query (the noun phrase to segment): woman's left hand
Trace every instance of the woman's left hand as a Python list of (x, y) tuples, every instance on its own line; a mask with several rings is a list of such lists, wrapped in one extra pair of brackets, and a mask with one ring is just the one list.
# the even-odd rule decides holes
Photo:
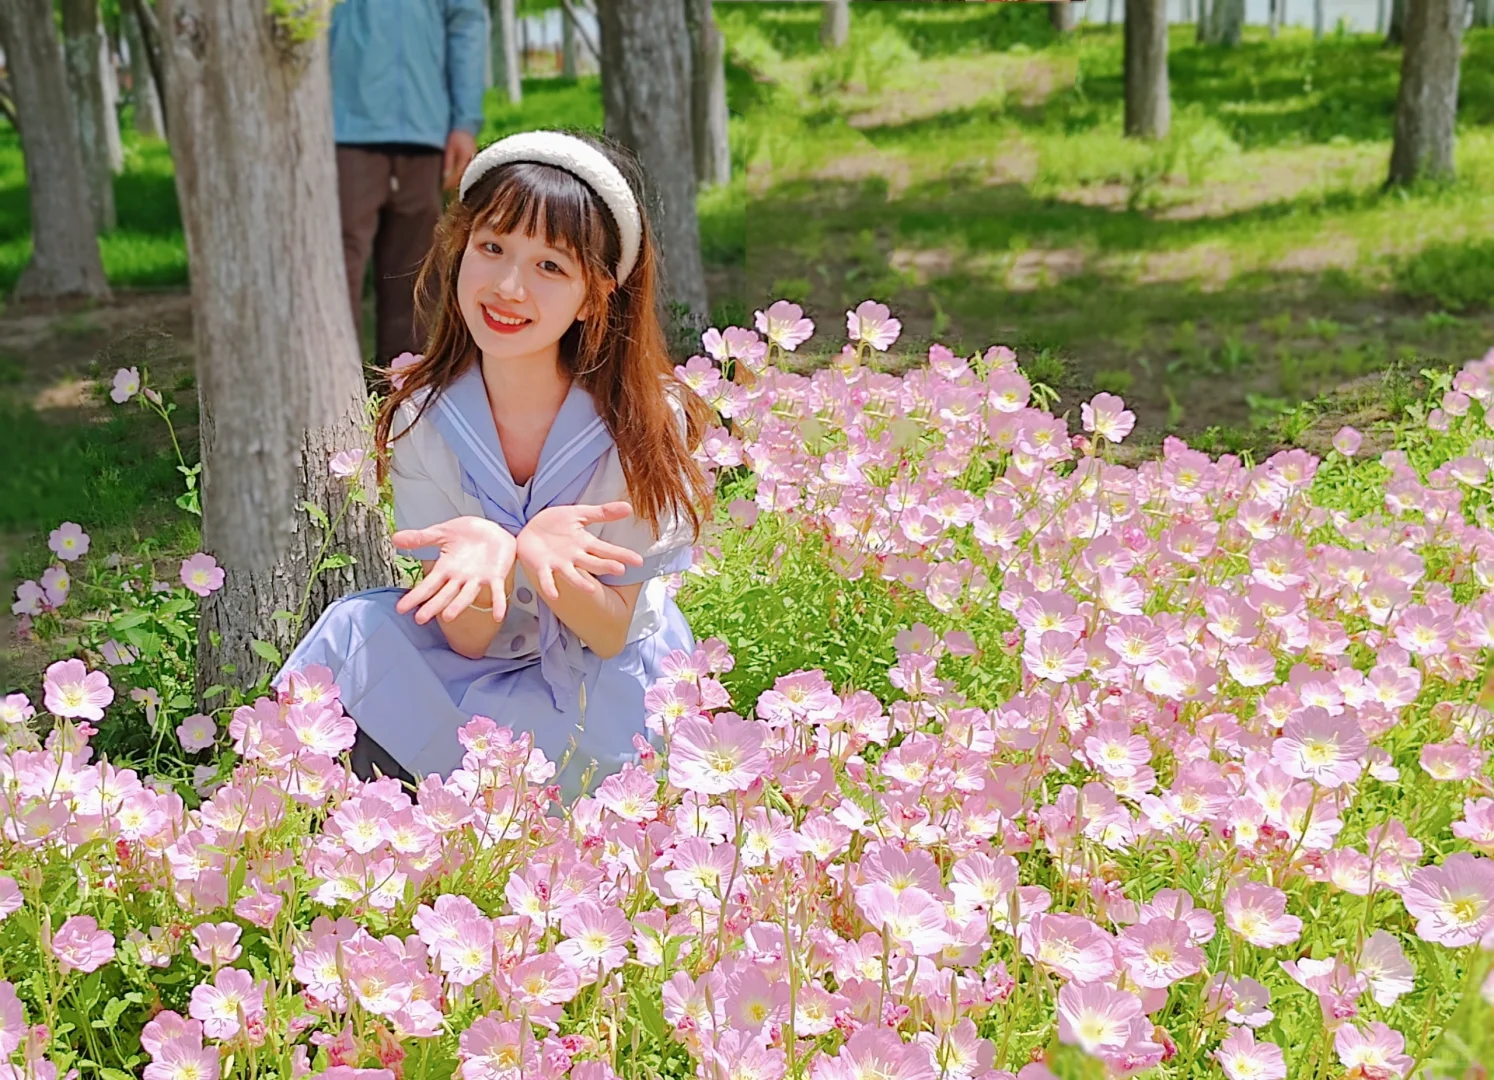
[(625, 573), (626, 565), (641, 566), (644, 558), (637, 552), (602, 540), (585, 529), (587, 525), (620, 520), (632, 514), (631, 505), (623, 500), (596, 506), (585, 505), (551, 506), (537, 513), (522, 529), (517, 539), (517, 556), (542, 596), (553, 602), (560, 596), (554, 580), (557, 574), (582, 591), (595, 594), (602, 586), (593, 575), (615, 575)]

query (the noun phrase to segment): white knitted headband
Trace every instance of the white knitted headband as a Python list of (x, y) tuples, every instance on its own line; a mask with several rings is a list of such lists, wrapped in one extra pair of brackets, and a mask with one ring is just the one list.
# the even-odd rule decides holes
[(540, 130), (510, 135), (486, 147), (474, 157), (463, 173), (458, 197), (464, 199), (472, 186), (495, 167), (510, 162), (531, 162), (547, 164), (566, 170), (585, 182), (601, 197), (618, 225), (621, 239), (621, 254), (616, 270), (617, 283), (621, 285), (634, 267), (640, 247), (642, 226), (636, 199), (626, 180), (614, 164), (598, 149), (584, 140), (560, 131)]

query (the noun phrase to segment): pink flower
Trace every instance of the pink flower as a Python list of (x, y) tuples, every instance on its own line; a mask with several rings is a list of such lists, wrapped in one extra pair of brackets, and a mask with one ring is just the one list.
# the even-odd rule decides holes
[(1089, 920), (1082, 917), (1063, 914), (1035, 914), (1021, 934), (1021, 946), (1024, 953), (1066, 979), (1082, 984), (1097, 982), (1107, 978), (1116, 971), (1115, 940)]
[(397, 356), (390, 362), (391, 375), (389, 376), (391, 385), (394, 389), (399, 389), (404, 385), (405, 375), (400, 373), (424, 360), (423, 355), (406, 351)]
[(1407, 1076), (1414, 1063), (1413, 1059), (1404, 1053), (1405, 1041), (1403, 1034), (1376, 1021), (1363, 1031), (1349, 1024), (1339, 1028), (1334, 1037), (1334, 1045), (1342, 1065), (1356, 1075), (1384, 1080)]
[(1424, 940), (1454, 949), (1478, 942), (1494, 925), (1494, 861), (1465, 853), (1457, 853), (1446, 858), (1440, 867), (1418, 867), (1402, 891), (1402, 900), (1407, 910), (1418, 919), (1416, 934)]
[(895, 1032), (864, 1025), (852, 1035), (833, 1058), (821, 1058), (816, 1061), (812, 1080), (936, 1080), (939, 1074), (927, 1048), (916, 1044), (904, 1044)]
[(913, 886), (896, 891), (886, 883), (876, 882), (871, 884), (856, 886), (855, 893), (857, 906), (870, 924), (879, 928), (885, 926), (891, 938), (918, 956), (929, 956), (940, 952), (952, 939), (948, 931), (949, 920), (943, 905), (923, 889)]
[(1112, 989), (1102, 983), (1083, 985), (1068, 983), (1059, 990), (1057, 1005), (1059, 1042), (1080, 1046), (1086, 1053), (1093, 1054), (1106, 1050), (1118, 1050), (1129, 1041), (1133, 1019), (1143, 1015), (1142, 1003), (1134, 994)]
[(1224, 903), (1226, 923), (1228, 927), (1256, 947), (1273, 948), (1295, 942), (1300, 936), (1303, 924), (1301, 919), (1286, 913), (1286, 895), (1282, 890), (1257, 883), (1246, 883), (1231, 888), (1226, 895)]
[(769, 760), (764, 749), (765, 729), (761, 722), (736, 719), (724, 713), (712, 721), (696, 717), (685, 717), (674, 726), (669, 752), (669, 780), (677, 787), (703, 794), (723, 794), (727, 792), (745, 790), (765, 774), (769, 766)]
[(123, 403), (140, 391), (140, 378), (138, 368), (131, 367), (118, 369), (113, 379), (113, 384), (110, 396), (115, 403)]
[(556, 945), (555, 952), (588, 981), (619, 967), (627, 960), (627, 943), (633, 935), (632, 926), (623, 912), (614, 907), (604, 908), (590, 900), (572, 907), (562, 918), (560, 927), (567, 938)]
[(200, 1036), (195, 1039), (185, 1037), (169, 1039), (161, 1044), (151, 1063), (146, 1065), (143, 1071), (143, 1080), (218, 1080), (221, 1075), (218, 1047), (203, 1047)]
[(798, 305), (779, 299), (765, 311), (755, 311), (754, 322), (756, 329), (785, 351), (792, 352), (813, 334), (814, 322), (803, 317), (803, 309)]
[(202, 983), (194, 987), (191, 995), (189, 1013), (191, 1017), (202, 1022), (204, 1034), (211, 1039), (225, 1040), (233, 1038), (239, 1032), (241, 1011), (245, 1020), (263, 1015), (264, 1007), (265, 983), (256, 984), (249, 972), (231, 968), (221, 968), (213, 984)]
[(46, 670), (44, 682), (44, 702), (47, 709), (58, 717), (98, 721), (104, 717), (104, 708), (114, 700), (114, 692), (110, 686), (108, 676), (100, 671), (89, 672), (81, 659), (69, 659), (51, 664)]
[(1084, 431), (1094, 433), (1110, 442), (1119, 444), (1134, 428), (1137, 419), (1134, 413), (1126, 409), (1123, 401), (1120, 397), (1106, 393), (1099, 393), (1089, 402), (1081, 406), (1082, 423)]
[(115, 953), (115, 940), (112, 934), (99, 929), (94, 917), (79, 914), (68, 919), (53, 936), (52, 949), (64, 974), (73, 970), (89, 973), (94, 971), (113, 960)]
[(1223, 1041), (1215, 1054), (1228, 1080), (1285, 1080), (1287, 1071), (1283, 1053), (1279, 1046), (1269, 1042), (1257, 1043), (1253, 1032), (1248, 1028), (1234, 1028)]
[(1132, 979), (1139, 986), (1150, 989), (1162, 989), (1203, 969), (1204, 951), (1191, 942), (1188, 924), (1180, 920), (1155, 919), (1128, 927), (1123, 931), (1116, 947), (1118, 956)]
[(182, 561), (180, 577), (183, 584), (191, 591), (201, 597), (206, 597), (222, 586), (224, 579), (224, 570), (218, 566), (214, 557), (204, 553), (197, 553)]
[(25, 1021), (24, 1010), (11, 982), (4, 981), (0, 983), (0, 1059), (9, 1058), (24, 1040), (28, 1029)]
[(88, 552), (90, 541), (89, 537), (77, 523), (65, 522), (49, 534), (48, 546), (59, 558), (69, 561), (75, 560)]
[(45, 595), (46, 604), (53, 608), (61, 607), (69, 596), (71, 580), (66, 568), (59, 564), (53, 564), (41, 576), (40, 583)]
[(211, 717), (205, 714), (193, 714), (185, 719), (175, 730), (183, 749), (188, 752), (196, 752), (212, 747), (216, 737), (216, 726)]
[(8, 694), (0, 701), (0, 723), (8, 726), (23, 724), (35, 716), (35, 708), (30, 703), (26, 695), (22, 693)]
[(539, 1066), (538, 1041), (525, 1030), (527, 1025), (514, 1021), (502, 1021), (495, 1016), (488, 1015), (480, 1018), (459, 1037), (460, 1076), (465, 1080), (515, 1080), (522, 1075), (534, 1075)]
[(1027, 634), (1022, 656), (1025, 666), (1036, 677), (1060, 683), (1064, 683), (1085, 671), (1087, 660), (1086, 653), (1075, 635), (1061, 631), (1050, 630), (1039, 634)]
[(890, 310), (886, 305), (870, 300), (865, 300), (853, 311), (847, 311), (847, 332), (851, 341), (865, 341), (873, 350), (885, 352), (900, 336), (902, 325), (899, 320), (890, 316)]
[(1294, 712), (1284, 726), (1281, 736), (1272, 745), (1272, 757), (1276, 764), (1292, 777), (1312, 780), (1325, 787), (1335, 787), (1355, 781), (1363, 771), (1358, 759), (1368, 750), (1368, 740), (1356, 721), (1347, 713), (1334, 717), (1318, 706), (1310, 706)]
[(357, 730), (355, 720), (344, 714), (340, 705), (335, 700), (323, 703), (313, 702), (293, 705), (286, 711), (284, 722), (302, 753), (334, 757), (353, 746)]
[(1362, 442), (1362, 434), (1351, 426), (1343, 426), (1335, 435), (1332, 441), (1333, 448), (1346, 457), (1353, 457), (1358, 451)]
[(203, 923), (194, 929), (195, 944), (190, 949), (192, 956), (200, 963), (215, 969), (233, 962), (242, 954), (242, 948), (239, 944), (242, 929), (235, 923), (224, 922), (220, 923)]
[(357, 475), (363, 465), (366, 455), (364, 449), (359, 448), (337, 452), (332, 458), (329, 465), (330, 474), (337, 477), (346, 479)]

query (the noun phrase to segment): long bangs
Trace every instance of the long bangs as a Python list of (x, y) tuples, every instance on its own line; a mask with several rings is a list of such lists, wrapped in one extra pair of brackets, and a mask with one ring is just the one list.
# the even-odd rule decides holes
[(497, 169), (469, 193), (468, 203), (473, 209), (473, 228), (488, 227), (500, 234), (513, 233), (542, 237), (547, 245), (568, 251), (594, 274), (616, 265), (620, 252), (610, 212), (585, 183), (565, 170), (544, 164), (521, 162)]

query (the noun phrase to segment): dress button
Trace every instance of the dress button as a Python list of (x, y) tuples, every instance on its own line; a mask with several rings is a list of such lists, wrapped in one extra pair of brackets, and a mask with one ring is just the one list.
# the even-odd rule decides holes
[(526, 587), (519, 587), (516, 591), (515, 595), (520, 604), (527, 604), (532, 602), (534, 594)]
[(524, 634), (520, 634), (514, 636), (511, 642), (512, 647), (516, 652), (523, 649), (526, 639)]

